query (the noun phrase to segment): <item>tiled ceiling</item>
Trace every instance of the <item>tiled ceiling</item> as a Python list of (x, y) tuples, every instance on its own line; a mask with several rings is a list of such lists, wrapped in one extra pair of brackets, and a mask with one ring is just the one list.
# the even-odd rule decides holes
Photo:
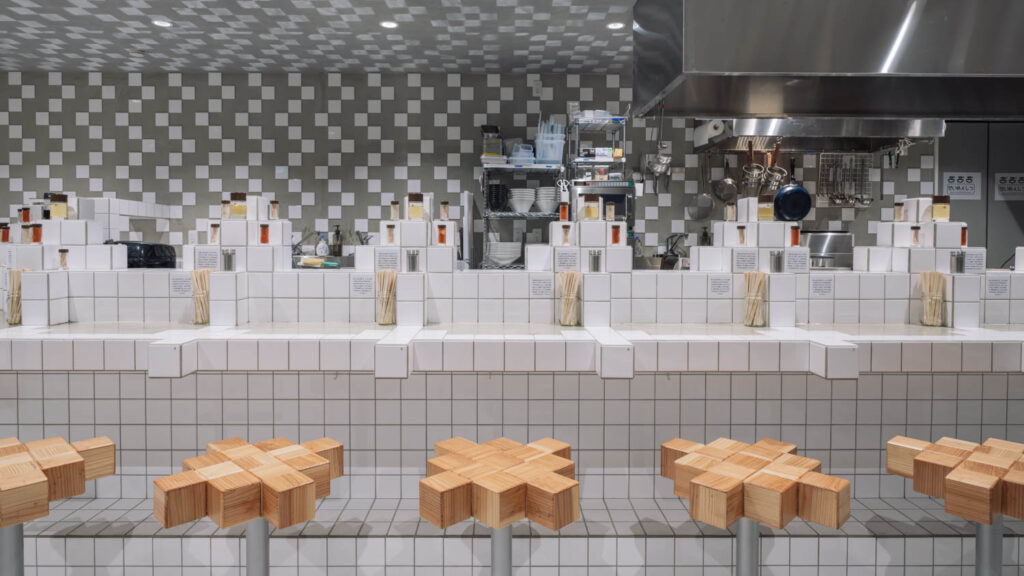
[[(497, 72), (628, 72), (631, 67), (631, 0), (1, 0), (0, 5), (0, 70), (252, 71)], [(397, 29), (382, 28), (381, 21), (397, 22)], [(171, 23), (167, 29), (154, 25), (154, 19)], [(609, 23), (622, 23), (621, 29), (609, 29)]]

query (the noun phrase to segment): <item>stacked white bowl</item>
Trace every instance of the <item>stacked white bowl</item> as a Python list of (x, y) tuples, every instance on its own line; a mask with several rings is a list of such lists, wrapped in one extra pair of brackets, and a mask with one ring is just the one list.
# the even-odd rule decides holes
[(552, 213), (558, 209), (559, 197), (556, 187), (540, 187), (536, 189), (536, 197), (535, 204), (539, 212)]
[(494, 264), (500, 266), (507, 266), (515, 262), (521, 256), (522, 250), (522, 245), (518, 242), (489, 242), (487, 245), (487, 258)]
[(512, 188), (510, 191), (509, 204), (514, 212), (529, 212), (534, 203), (536, 198), (536, 194), (534, 188)]

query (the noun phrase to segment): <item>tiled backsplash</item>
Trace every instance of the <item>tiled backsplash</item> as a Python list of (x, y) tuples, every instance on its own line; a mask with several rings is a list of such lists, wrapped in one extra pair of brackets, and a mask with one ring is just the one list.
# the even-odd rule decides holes
[[(579, 101), (583, 109), (599, 108), (624, 114), (632, 98), (631, 80), (617, 75), (320, 74), (45, 73), (13, 72), (0, 75), (0, 187), (9, 206), (49, 191), (72, 191), (82, 196), (108, 195), (182, 207), (182, 219), (171, 221), (168, 232), (144, 222), (133, 222), (136, 237), (184, 245), (191, 230), (206, 230), (204, 219), (214, 216), (224, 193), (235, 191), (274, 193), (297, 233), (326, 230), (340, 223), (345, 230), (377, 231), (383, 206), (409, 192), (431, 192), (457, 206), (460, 191), (479, 191), (479, 126), (499, 124), (506, 137), (531, 138), (541, 115), (565, 115), (567, 101)], [(671, 232), (698, 232), (707, 221), (687, 222), (685, 207), (694, 203), (701, 184), (697, 156), (692, 153), (692, 120), (668, 119), (661, 140), (671, 141), (675, 167), (667, 193), (637, 200), (637, 229), (648, 247), (660, 244)], [(876, 200), (869, 209), (827, 208), (813, 210), (809, 227), (847, 227), (858, 234), (858, 245), (873, 244), (868, 221), (885, 219), (894, 195), (930, 194), (934, 160), (929, 146), (915, 146), (897, 169), (880, 170), (880, 157), (871, 173)], [(654, 149), (657, 119), (632, 120), (627, 153), (631, 163), (638, 166), (640, 154)], [(798, 155), (798, 176), (812, 185), (816, 177), (813, 153)], [(721, 177), (723, 158), (715, 156), (711, 176)]]
[(475, 440), (504, 436), (521, 441), (555, 435), (571, 443), (584, 498), (671, 498), (671, 483), (660, 481), (657, 468), (659, 443), (678, 436), (704, 442), (722, 436), (750, 442), (767, 435), (800, 445), (802, 454), (821, 459), (827, 472), (852, 478), (855, 498), (910, 496), (903, 479), (884, 474), (884, 440), (896, 434), (932, 439), (946, 435), (979, 442), (989, 436), (1024, 441), (1022, 374), (863, 374), (857, 380), (827, 380), (812, 375), (779, 373), (746, 374), (664, 373), (625, 379), (602, 379), (592, 374), (417, 373), (406, 379), (376, 379), (370, 374), (275, 372), (224, 373), (203, 372), (178, 379), (149, 378), (140, 372), (19, 373), (0, 374), (0, 434), (28, 440), (59, 435), (73, 440), (105, 434), (118, 443), (119, 475), (97, 481), (89, 493), (102, 498), (144, 498), (154, 478), (177, 470), (176, 463), (203, 450), (207, 441), (238, 435), (244, 438), (287, 436), (296, 442), (331, 435), (346, 446), (346, 475), (337, 482), (334, 498), (414, 498), (433, 442), (456, 435)]

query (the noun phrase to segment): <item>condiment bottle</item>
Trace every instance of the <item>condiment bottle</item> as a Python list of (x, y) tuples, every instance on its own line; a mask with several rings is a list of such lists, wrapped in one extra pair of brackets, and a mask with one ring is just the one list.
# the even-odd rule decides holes
[(21, 211), (21, 223), (29, 223), (31, 220), (31, 209), (28, 207), (22, 207), (20, 213)]
[(246, 219), (247, 215), (247, 194), (244, 192), (234, 192), (230, 194), (231, 199), (230, 204), (230, 217), (237, 219)]
[(50, 195), (50, 219), (66, 219), (68, 216), (68, 197), (66, 194), (54, 193)]
[(260, 244), (269, 244), (269, 224), (264, 223), (260, 225)]
[(219, 238), (220, 223), (211, 223), (210, 225), (209, 244), (218, 244)]
[(912, 236), (912, 245), (915, 247), (920, 247), (920, 232), (921, 228), (918, 224), (914, 226), (911, 226)]
[(0, 224), (0, 242), (5, 243), (10, 243), (10, 229), (8, 224)]
[(569, 206), (567, 202), (561, 202), (559, 205), (559, 219), (562, 221), (569, 221)]
[(231, 204), (230, 200), (222, 200), (221, 205), (221, 220), (227, 220), (231, 218)]
[(26, 244), (31, 243), (32, 229), (32, 225), (28, 224), (29, 225), (21, 225), (21, 243)]
[(59, 256), (60, 269), (64, 270), (68, 270), (68, 254), (69, 250), (66, 248), (62, 248), (58, 250)]
[(965, 224), (961, 229), (961, 247), (968, 247), (968, 228)]
[(407, 200), (407, 218), (411, 220), (420, 220), (424, 219), (424, 214), (423, 193), (409, 193)]
[(894, 215), (893, 220), (899, 222), (904, 220), (904, 202), (894, 202)]
[(612, 224), (612, 244), (617, 246), (620, 242), (621, 232), (621, 226), (617, 224)]
[(740, 225), (736, 227), (738, 235), (738, 244), (745, 247), (746, 241), (746, 229), (745, 225)]
[(934, 196), (932, 204), (932, 220), (938, 222), (949, 222), (951, 214), (950, 205), (950, 196)]
[(399, 215), (399, 201), (392, 201), (390, 204), (390, 220), (399, 220), (400, 216)]
[(42, 224), (36, 224), (32, 225), (32, 243), (42, 243)]
[(387, 240), (388, 244), (395, 244), (395, 225), (391, 224), (387, 224)]
[(790, 226), (790, 242), (792, 247), (798, 247), (800, 243), (800, 227), (796, 225)]
[(727, 202), (725, 205), (725, 221), (736, 221), (736, 206), (735, 202)]
[(605, 204), (605, 219), (609, 221), (615, 221), (615, 202), (609, 202)]
[(583, 218), (584, 220), (595, 221), (601, 219), (600, 208), (600, 197), (595, 194), (584, 195), (584, 203)]
[(279, 219), (279, 201), (275, 200), (271, 200), (269, 204), (270, 206), (270, 219), (275, 220)]
[(562, 225), (562, 245), (569, 245), (570, 241), (569, 242), (570, 235), (571, 225)]
[(446, 245), (446, 228), (447, 228), (446, 224), (438, 224), (437, 228), (438, 230), (438, 239), (437, 241), (438, 245)]
[(441, 220), (449, 220), (449, 202), (443, 200), (440, 204), (440, 208)]
[(758, 221), (770, 221), (774, 220), (774, 196), (769, 194), (758, 196), (758, 202), (757, 217)]

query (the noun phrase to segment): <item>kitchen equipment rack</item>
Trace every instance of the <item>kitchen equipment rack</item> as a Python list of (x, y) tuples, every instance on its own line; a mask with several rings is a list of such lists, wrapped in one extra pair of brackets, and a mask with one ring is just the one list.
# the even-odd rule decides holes
[(820, 198), (827, 198), (833, 206), (857, 206), (861, 201), (872, 198), (872, 186), (870, 180), (870, 170), (873, 166), (873, 155), (869, 153), (835, 153), (831, 152), (819, 154), (816, 196)]
[[(586, 194), (597, 194), (621, 207), (627, 225), (631, 230), (635, 217), (635, 184), (627, 178), (627, 164), (625, 156), (608, 160), (581, 157), (581, 139), (586, 135), (604, 134), (607, 141), (604, 146), (626, 150), (628, 115), (613, 115), (591, 119), (581, 115), (570, 113), (572, 119), (567, 128), (569, 144), (568, 164), (572, 181), (572, 192), (570, 199), (572, 213), (576, 213), (579, 196)], [(607, 179), (598, 180), (585, 172), (605, 168)]]
[(498, 265), (488, 260), (489, 233), (491, 226), (491, 220), (540, 220), (553, 221), (559, 218), (558, 213), (531, 212), (519, 212), (508, 210), (495, 211), (490, 208), (487, 203), (486, 192), (489, 178), (497, 174), (526, 174), (550, 178), (557, 181), (565, 172), (565, 166), (561, 164), (483, 164), (480, 185), (483, 212), (482, 225), (482, 256), (480, 264), (480, 269), (505, 270), (520, 270), (525, 269), (525, 264)]

